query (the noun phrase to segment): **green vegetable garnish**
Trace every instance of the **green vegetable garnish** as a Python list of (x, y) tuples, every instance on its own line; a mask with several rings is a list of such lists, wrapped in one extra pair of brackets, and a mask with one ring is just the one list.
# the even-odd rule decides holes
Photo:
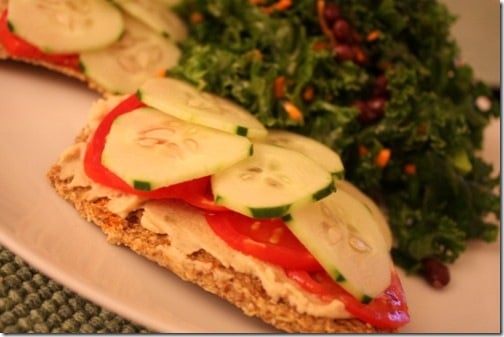
[[(276, 1), (264, 1), (260, 4), (239, 0), (194, 0), (184, 2), (178, 9), (190, 26), (190, 37), (182, 44), (183, 52), (180, 65), (169, 71), (169, 75), (185, 79), (204, 89), (232, 99), (250, 110), (268, 127), (283, 128), (310, 136), (327, 144), (339, 153), (345, 166), (345, 177), (371, 196), (379, 199), (388, 210), (389, 220), (396, 242), (392, 252), (396, 262), (409, 271), (418, 270), (424, 258), (435, 258), (447, 263), (455, 261), (471, 239), (496, 241), (499, 227), (484, 219), (489, 214), (500, 215), (500, 197), (493, 193), (501, 178), (491, 176), (492, 167), (474, 153), (481, 148), (483, 130), (492, 117), (498, 117), (500, 109), (498, 101), (492, 101), (491, 109), (480, 110), (474, 103), (478, 96), (493, 97), (490, 87), (474, 78), (470, 66), (458, 63), (459, 48), (448, 32), (454, 19), (442, 4), (429, 0), (387, 0), (333, 1), (297, 0), (281, 9), (267, 12), (262, 10)], [(338, 19), (343, 21), (330, 37), (321, 26), (321, 19), (332, 28)], [(293, 106), (302, 113), (301, 117), (286, 110), (284, 106)], [(200, 19), (196, 23), (190, 20), (196, 12)], [(318, 9), (321, 4), (325, 5), (320, 17)]]

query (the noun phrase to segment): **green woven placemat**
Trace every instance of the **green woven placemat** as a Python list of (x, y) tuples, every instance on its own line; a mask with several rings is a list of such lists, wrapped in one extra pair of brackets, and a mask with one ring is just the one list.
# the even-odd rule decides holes
[(81, 297), (45, 276), (30, 266), (19, 257), (0, 245), (0, 332), (7, 333), (149, 333), (150, 331), (119, 316)]

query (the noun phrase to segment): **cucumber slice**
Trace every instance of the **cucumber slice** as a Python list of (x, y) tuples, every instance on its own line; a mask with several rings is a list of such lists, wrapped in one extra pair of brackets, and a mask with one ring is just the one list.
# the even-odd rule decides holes
[(386, 218), (382, 211), (375, 202), (361, 191), (355, 186), (349, 182), (345, 180), (340, 179), (335, 182), (338, 190), (342, 190), (349, 194), (354, 198), (361, 202), (366, 206), (373, 216), (381, 232), (384, 237), (386, 243), (389, 250), (391, 249), (393, 241), (392, 233)]
[(124, 24), (121, 11), (107, 0), (15, 0), (8, 3), (8, 21), (15, 34), (24, 39), (48, 53), (76, 53), (87, 50), (102, 48), (119, 39), (124, 29)]
[(169, 78), (154, 78), (146, 81), (139, 89), (138, 94), (140, 99), (146, 104), (181, 119), (206, 126), (237, 134), (254, 138), (264, 138), (267, 134), (267, 130), (250, 112), (228, 100), (212, 94), (198, 90), (197, 88), (180, 80)]
[(362, 203), (343, 190), (339, 189), (336, 192), (320, 201), (292, 211), (284, 220), (294, 234), (316, 258), (332, 278), (350, 293), (362, 302), (367, 303), (382, 292), (390, 285), (392, 262), (384, 237), (368, 208)]
[(80, 53), (80, 60), (84, 73), (109, 92), (119, 94), (132, 93), (147, 79), (176, 65), (180, 57), (181, 52), (175, 43), (160, 36), (144, 25), (133, 18), (125, 15), (125, 32), (119, 41), (105, 48), (99, 50)]
[(188, 33), (184, 22), (173, 12), (169, 8), (163, 1), (155, 0), (112, 0), (117, 4), (125, 11), (152, 29), (156, 32), (161, 34), (166, 37), (170, 38), (177, 42), (182, 41), (187, 37)]
[(344, 167), (339, 155), (327, 146), (311, 138), (291, 132), (283, 130), (269, 130), (266, 140), (269, 143), (298, 151), (308, 156), (327, 170), (336, 178), (342, 178), (344, 173)]
[[(230, 166), (250, 156), (252, 145), (247, 138), (238, 136), (185, 122), (152, 108), (143, 107), (118, 117), (113, 123), (102, 154), (102, 163), (113, 172), (133, 187), (138, 189), (149, 190), (178, 183), (213, 174)], [(226, 144), (225, 152), (221, 147)]]
[(282, 216), (295, 209), (320, 199), (334, 191), (334, 184), (330, 174), (311, 159), (300, 153), (272, 145), (255, 143), (253, 155), (231, 167), (216, 174), (211, 179), (212, 189), (217, 203), (244, 215), (256, 218), (268, 218)]

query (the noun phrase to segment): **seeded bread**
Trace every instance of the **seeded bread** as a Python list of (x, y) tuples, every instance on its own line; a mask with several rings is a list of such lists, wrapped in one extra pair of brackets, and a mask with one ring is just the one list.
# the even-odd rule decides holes
[(4, 59), (5, 60), (9, 59), (15, 61), (21, 62), (45, 68), (62, 74), (73, 78), (81, 81), (86, 84), (91, 90), (95, 91), (103, 96), (108, 96), (109, 94), (107, 91), (90, 79), (83, 73), (67, 67), (61, 66), (48, 62), (41, 60), (18, 57), (15, 57), (8, 54), (4, 47), (0, 43), (0, 60)]
[[(142, 214), (141, 210), (129, 214), (126, 218), (122, 218), (116, 214), (111, 213), (105, 206), (108, 200), (102, 199), (90, 202), (82, 198), (83, 189), (79, 188), (75, 189), (68, 186), (69, 181), (59, 179), (60, 166), (53, 166), (48, 173), (48, 177), (58, 193), (72, 204), (83, 218), (99, 226), (107, 236), (108, 242), (127, 247), (177, 274), (182, 279), (195, 283), (205, 290), (221, 297), (238, 307), (246, 314), (250, 316), (256, 316), (279, 329), (289, 332), (335, 333), (340, 332), (379, 332), (371, 326), (357, 319), (332, 320), (298, 313), (294, 308), (282, 301), (274, 302), (264, 291), (259, 280), (251, 275), (240, 273), (225, 267), (214, 257), (205, 251), (201, 250), (187, 257), (187, 263), (180, 265), (163, 254), (162, 247), (171, 245), (170, 237), (145, 230), (139, 223), (139, 218)], [(211, 263), (212, 267), (206, 273), (196, 268), (191, 268), (191, 262), (202, 262)], [(225, 281), (217, 278), (217, 270), (227, 274), (233, 274), (233, 277)], [(173, 207), (181, 207), (181, 215), (186, 205), (174, 203)], [(182, 225), (184, 220), (182, 216), (179, 220)]]
[[(394, 332), (380, 330), (358, 319), (353, 318), (343, 319), (333, 319), (325, 317), (316, 317), (299, 311), (284, 298), (273, 298), (268, 295), (259, 278), (249, 274), (237, 271), (231, 267), (225, 265), (206, 250), (200, 249), (178, 259), (173, 259), (166, 253), (173, 244), (170, 236), (166, 234), (158, 234), (143, 227), (140, 222), (144, 210), (140, 207), (121, 215), (114, 213), (107, 206), (110, 197), (87, 198), (85, 194), (96, 183), (89, 181), (89, 187), (71, 183), (78, 174), (66, 167), (65, 161), (59, 160), (49, 170), (47, 174), (51, 184), (59, 195), (71, 203), (83, 218), (99, 226), (105, 234), (109, 243), (128, 247), (135, 252), (172, 271), (182, 279), (197, 284), (203, 289), (228, 301), (240, 309), (247, 315), (257, 317), (277, 328), (287, 332), (336, 333), (353, 333)], [(172, 210), (170, 214), (171, 222), (170, 234), (182, 227), (187, 228), (191, 221), (205, 221), (204, 217), (196, 216), (198, 210), (182, 202), (176, 201), (167, 201), (166, 205)], [(76, 144), (85, 142), (91, 133), (91, 128), (87, 125), (76, 139)], [(268, 265), (254, 258), (255, 263)], [(210, 267), (201, 268), (202, 263)]]

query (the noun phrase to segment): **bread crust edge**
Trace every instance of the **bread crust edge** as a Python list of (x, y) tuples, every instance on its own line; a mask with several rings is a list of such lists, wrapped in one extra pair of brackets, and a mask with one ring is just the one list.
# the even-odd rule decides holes
[[(138, 254), (173, 272), (182, 279), (197, 285), (206, 291), (216, 295), (236, 306), (248, 316), (255, 316), (276, 328), (286, 332), (325, 333), (353, 333), (396, 332), (392, 330), (384, 330), (378, 329), (356, 318), (344, 319), (333, 319), (300, 313), (292, 306), (282, 299), (276, 301), (267, 294), (258, 278), (252, 275), (239, 272), (230, 267), (226, 267), (216, 258), (204, 250), (200, 250), (186, 257), (185, 263), (181, 264), (171, 259), (163, 253), (162, 247), (171, 245), (170, 238), (165, 234), (158, 234), (145, 229), (139, 224), (139, 214), (134, 212), (124, 219), (109, 211), (106, 206), (108, 199), (102, 198), (92, 201), (88, 200), (83, 196), (87, 189), (79, 187), (70, 187), (71, 178), (63, 180), (58, 176), (62, 167), (55, 163), (46, 173), (51, 185), (60, 196), (71, 204), (82, 218), (98, 226), (105, 234), (109, 243), (126, 247)], [(219, 272), (233, 275), (231, 279), (224, 281), (217, 278)], [(197, 268), (197, 264), (210, 264), (211, 268), (205, 269)]]

